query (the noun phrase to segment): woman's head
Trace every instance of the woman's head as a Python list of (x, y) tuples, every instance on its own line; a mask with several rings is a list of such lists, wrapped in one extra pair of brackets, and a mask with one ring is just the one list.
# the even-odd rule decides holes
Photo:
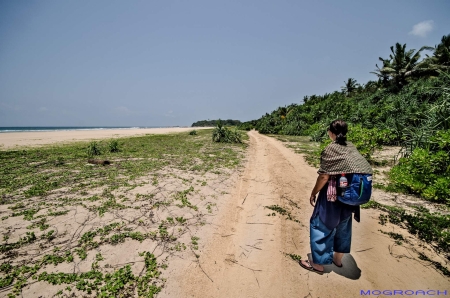
[(342, 145), (346, 145), (346, 135), (348, 131), (348, 127), (345, 121), (341, 120), (334, 120), (327, 129), (329, 133), (333, 134), (334, 135), (329, 135), (334, 141), (334, 137), (335, 135), (335, 140), (338, 144)]

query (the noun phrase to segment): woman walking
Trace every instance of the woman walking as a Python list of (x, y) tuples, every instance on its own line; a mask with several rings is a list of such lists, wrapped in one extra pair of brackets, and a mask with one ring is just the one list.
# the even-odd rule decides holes
[[(354, 219), (359, 222), (360, 210), (359, 206), (353, 206), (342, 203), (336, 199), (336, 181), (342, 173), (347, 173), (372, 174), (372, 169), (370, 165), (358, 151), (354, 145), (346, 141), (346, 136), (348, 129), (347, 124), (341, 120), (334, 120), (327, 129), (330, 138), (333, 142), (325, 148), (321, 155), (321, 162), (317, 180), (310, 197), (310, 202), (314, 209), (313, 213), (310, 220), (310, 242), (312, 259), (301, 260), (300, 264), (303, 268), (323, 275), (324, 265), (333, 264), (338, 267), (342, 267), (342, 258), (344, 254), (350, 252), (352, 229), (352, 221), (351, 214), (355, 213)], [(319, 192), (319, 195), (316, 201), (316, 196)]]

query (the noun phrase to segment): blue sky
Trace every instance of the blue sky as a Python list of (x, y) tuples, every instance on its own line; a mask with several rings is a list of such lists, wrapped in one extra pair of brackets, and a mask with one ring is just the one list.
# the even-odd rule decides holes
[(374, 70), (379, 56), (388, 57), (391, 46), (398, 42), (407, 44), (407, 49), (438, 44), (442, 36), (450, 33), (450, 1), (383, 1), (189, 1), (14, 1), (2, 0), (0, 4), (0, 126), (187, 126), (198, 120), (219, 118), (245, 121), (258, 118), (280, 106), (301, 102), (304, 95), (321, 94), (339, 89), (350, 76), (362, 84), (376, 77), (369, 72)]

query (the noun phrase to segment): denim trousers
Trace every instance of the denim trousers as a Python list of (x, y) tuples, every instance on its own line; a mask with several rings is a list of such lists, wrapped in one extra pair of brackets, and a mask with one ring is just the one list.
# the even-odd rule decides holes
[(350, 216), (339, 223), (337, 227), (331, 230), (325, 226), (325, 224), (321, 221), (318, 215), (310, 221), (310, 242), (312, 259), (315, 264), (327, 265), (332, 263), (333, 259), (333, 252), (350, 253), (352, 230), (352, 216)]

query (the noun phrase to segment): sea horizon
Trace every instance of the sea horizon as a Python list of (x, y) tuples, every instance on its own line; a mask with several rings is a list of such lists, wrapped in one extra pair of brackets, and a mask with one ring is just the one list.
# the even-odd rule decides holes
[(11, 126), (9, 127), (0, 127), (0, 133), (23, 132), (32, 132), (55, 131), (68, 131), (89, 130), (98, 130), (121, 129), (138, 129), (157, 128), (161, 128), (182, 127), (180, 126)]

